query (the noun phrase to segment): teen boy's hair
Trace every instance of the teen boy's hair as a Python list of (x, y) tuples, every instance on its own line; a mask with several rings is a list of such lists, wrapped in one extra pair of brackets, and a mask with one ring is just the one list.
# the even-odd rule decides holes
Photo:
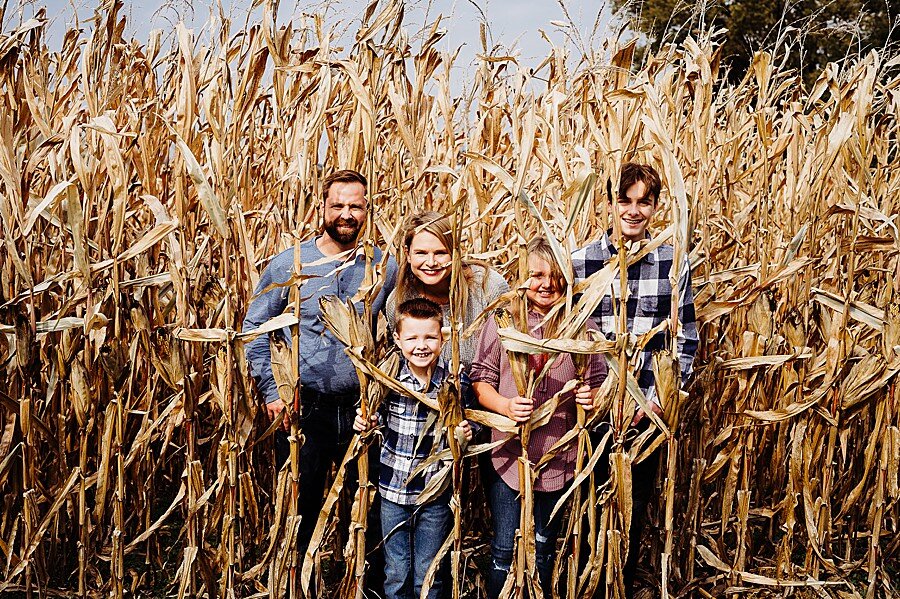
[(659, 174), (652, 166), (630, 162), (622, 165), (619, 182), (619, 199), (627, 198), (627, 190), (633, 185), (638, 182), (643, 182), (647, 189), (646, 197), (652, 198), (654, 203), (658, 202), (661, 190), (661, 180)]
[(365, 177), (357, 171), (347, 169), (336, 171), (326, 177), (323, 182), (322, 187), (322, 197), (323, 205), (327, 200), (330, 188), (335, 183), (360, 183), (367, 191), (367, 181)]
[(434, 320), (439, 326), (443, 324), (443, 313), (440, 306), (431, 300), (424, 298), (414, 298), (402, 302), (397, 308), (395, 314), (394, 330), (398, 332), (400, 331), (402, 321), (406, 318), (411, 318), (423, 320)]

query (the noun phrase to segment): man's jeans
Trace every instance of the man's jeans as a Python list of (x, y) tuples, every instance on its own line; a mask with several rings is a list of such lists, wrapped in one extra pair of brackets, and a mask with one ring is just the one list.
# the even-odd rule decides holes
[[(305, 439), (300, 449), (299, 472), (300, 476), (299, 493), (299, 512), (301, 516), (298, 537), (298, 544), (301, 552), (305, 552), (315, 527), (324, 499), (326, 479), (333, 465), (340, 464), (346, 452), (353, 435), (352, 427), (356, 408), (352, 406), (336, 406), (323, 403), (314, 405), (303, 405), (300, 427)], [(279, 468), (290, 457), (290, 445), (287, 434), (279, 430), (275, 435), (276, 455), (276, 467)], [(346, 481), (356, 481), (355, 461), (349, 469)]]
[[(307, 549), (324, 502), (326, 480), (333, 466), (342, 462), (354, 433), (352, 426), (355, 415), (356, 406), (337, 406), (326, 403), (304, 402), (300, 422), (301, 431), (305, 438), (300, 450), (299, 470), (300, 476), (298, 507), (301, 518), (297, 538), (301, 560)], [(379, 503), (380, 499), (377, 494), (369, 515), (366, 548), (369, 565), (366, 586), (370, 590), (380, 594), (383, 568), (383, 553), (377, 545), (381, 535)], [(290, 444), (286, 433), (280, 430), (275, 433), (276, 466), (279, 470), (290, 455)], [(357, 486), (358, 474), (356, 460), (348, 463), (344, 486), (345, 492), (353, 492)], [(369, 476), (371, 481), (378, 481), (379, 451), (376, 443), (369, 451)]]
[[(401, 505), (381, 498), (381, 522), (384, 533), (385, 582), (384, 588), (387, 599), (419, 599), (426, 573), (438, 551), (450, 533), (452, 520), (448, 494), (422, 505)], [(448, 564), (446, 556), (427, 595), (429, 599), (436, 599), (445, 596), (444, 584)]]
[[(492, 563), (487, 578), (487, 587), (488, 597), (492, 599), (499, 597), (510, 569), (514, 551), (515, 531), (520, 528), (520, 502), (519, 493), (507, 485), (498, 474), (493, 473), (491, 484), (488, 492), (494, 533), (490, 548)], [(555, 557), (555, 545), (561, 529), (562, 514), (558, 512), (554, 520), (549, 520), (553, 509), (563, 493), (565, 489), (551, 492), (534, 492), (534, 507), (536, 563), (544, 596), (549, 597), (551, 593), (553, 564)]]

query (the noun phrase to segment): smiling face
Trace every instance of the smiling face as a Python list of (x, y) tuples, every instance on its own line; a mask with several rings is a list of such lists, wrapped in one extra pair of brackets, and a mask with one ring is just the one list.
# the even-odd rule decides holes
[(649, 193), (647, 185), (642, 181), (637, 181), (627, 189), (624, 197), (620, 196), (615, 205), (615, 211), (619, 218), (622, 236), (627, 240), (634, 241), (644, 239), (647, 228), (658, 207), (657, 199)]
[(432, 288), (440, 290), (449, 286), (450, 280), (450, 271), (451, 255), (450, 251), (441, 241), (438, 237), (426, 230), (421, 230), (413, 236), (407, 249), (409, 265), (411, 272), (422, 284), (426, 288)]
[(355, 244), (366, 218), (367, 208), (366, 191), (364, 186), (357, 182), (334, 182), (329, 189), (323, 211), (324, 229), (327, 235), (336, 243), (341, 246), (351, 246)]
[(559, 280), (554, 274), (550, 263), (545, 258), (531, 253), (528, 257), (529, 278), (525, 294), (532, 308), (541, 314), (545, 314), (562, 295), (562, 288)]
[(438, 359), (442, 344), (441, 323), (431, 318), (419, 318), (412, 316), (407, 316), (398, 320), (394, 334), (394, 341), (409, 364), (411, 370), (416, 374), (423, 373), (430, 369)]

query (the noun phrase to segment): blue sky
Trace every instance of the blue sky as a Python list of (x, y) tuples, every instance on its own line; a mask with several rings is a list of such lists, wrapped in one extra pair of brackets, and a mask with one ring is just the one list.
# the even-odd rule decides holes
[[(521, 61), (526, 64), (535, 63), (547, 55), (549, 45), (541, 36), (540, 29), (558, 45), (566, 39), (566, 28), (562, 24), (568, 22), (560, 0), (406, 0), (406, 16), (407, 30), (414, 33), (427, 20), (432, 22), (439, 13), (448, 18), (441, 23), (448, 32), (441, 49), (452, 50), (463, 45), (458, 65), (467, 65), (480, 49), (479, 26), (482, 11), (487, 18), (494, 43), (518, 50)], [(126, 33), (145, 41), (153, 29), (171, 31), (180, 19), (197, 32), (210, 22), (212, 0), (196, 0), (192, 3), (185, 0), (171, 0), (167, 2), (130, 2), (126, 0), (123, 14), (129, 19)], [(82, 21), (90, 17), (101, 0), (20, 0), (17, 11), (15, 1), (10, 3), (3, 26), (6, 30), (32, 15), (37, 7), (46, 6), (51, 25), (48, 42), (53, 50), (61, 44), (61, 32), (75, 23), (75, 14)], [(283, 26), (291, 19), (296, 26), (299, 14), (325, 10), (328, 23), (342, 23), (341, 28), (353, 32), (358, 28), (367, 0), (332, 0), (328, 1), (282, 0), (279, 10), (278, 23)], [(561, 0), (586, 43), (600, 14), (602, 27), (608, 25), (610, 12), (604, 0)], [(225, 11), (232, 19), (234, 28), (241, 26), (248, 17), (251, 0), (220, 0)], [(262, 10), (257, 8), (250, 16), (250, 21), (259, 21)]]

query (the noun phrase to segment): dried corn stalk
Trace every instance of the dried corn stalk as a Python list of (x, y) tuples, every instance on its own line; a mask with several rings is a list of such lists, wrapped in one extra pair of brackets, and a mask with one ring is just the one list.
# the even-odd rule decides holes
[[(370, 177), (371, 243), (384, 246), (405, 214), (420, 207), (457, 212), (462, 253), (507, 269), (517, 261), (516, 237), (544, 230), (533, 211), (516, 216), (522, 189), (565, 248), (582, 246), (609, 226), (601, 188), (579, 184), (590, 170), (605, 183), (625, 160), (649, 161), (663, 171), (666, 189), (653, 243), (672, 242), (691, 265), (702, 339), (687, 399), (665, 353), (656, 358), (665, 414), (632, 456), (618, 451), (628, 412), (641, 399), (619, 359), (608, 389), (617, 430), (609, 439), (623, 486), (632, 463), (665, 438), (670, 443), (659, 515), (645, 539), (643, 564), (667, 595), (760, 593), (795, 588), (821, 596), (887, 596), (897, 587), (898, 519), (900, 296), (898, 81), (892, 56), (873, 54), (828, 67), (807, 90), (774, 54), (760, 53), (739, 86), (722, 80), (717, 36), (705, 31), (635, 62), (635, 46), (598, 35), (588, 52), (557, 47), (537, 66), (488, 47), (472, 66), (441, 50), (442, 23), (408, 32), (402, 2), (370, 2), (352, 44), (344, 43), (340, 26), (321, 14), (302, 15), (287, 28), (276, 23), (274, 3), (264, 3), (262, 21), (239, 26), (217, 17), (202, 37), (179, 25), (144, 42), (125, 38), (121, 3), (106, 4), (56, 47), (48, 46), (46, 11), (17, 23), (4, 11), (0, 48), (0, 424), (0, 593), (128, 594), (138, 589), (191, 595), (281, 593), (289, 584), (297, 525), (291, 477), (271, 472), (271, 425), (260, 416), (235, 333), (266, 257), (316, 233), (321, 169), (356, 168)], [(625, 547), (620, 486), (590, 489), (591, 548), (576, 589), (614, 584)], [(572, 338), (626, 265), (616, 263), (577, 286), (563, 338)], [(516, 427), (495, 415), (473, 410), (466, 417), (510, 432)], [(484, 547), (476, 526), (461, 540), (464, 558)], [(590, 351), (633, 351), (643, 340), (630, 338), (611, 348), (594, 339)], [(357, 358), (356, 366), (380, 383), (383, 371)], [(466, 569), (458, 593), (473, 593), (472, 569)], [(585, 453), (582, 483), (600, 448)], [(329, 560), (336, 549), (326, 541), (319, 553)]]

